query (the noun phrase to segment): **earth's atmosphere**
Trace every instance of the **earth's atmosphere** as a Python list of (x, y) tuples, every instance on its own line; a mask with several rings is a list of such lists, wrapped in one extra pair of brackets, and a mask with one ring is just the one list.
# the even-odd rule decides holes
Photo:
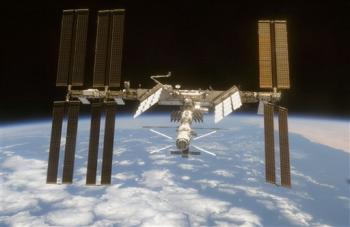
[[(134, 120), (130, 117), (117, 117), (112, 182), (111, 186), (84, 186), (85, 179), (90, 120), (86, 118), (79, 122), (74, 181), (73, 185), (45, 185), (51, 124), (50, 120), (2, 126), (0, 134), (0, 225), (61, 226), (93, 225), (98, 226), (112, 225), (123, 226), (231, 226), (237, 225), (250, 226), (292, 226), (296, 225), (309, 226), (349, 226), (350, 201), (349, 190), (349, 162), (350, 158), (349, 143), (349, 120), (344, 120), (289, 117), (292, 179), (292, 190), (264, 183), (264, 151), (262, 117), (250, 115), (231, 115), (216, 125), (209, 123), (194, 125), (194, 127), (219, 127), (225, 129), (192, 143), (217, 154), (216, 158), (203, 153), (199, 156), (193, 156), (188, 159), (169, 154), (169, 149), (153, 154), (149, 152), (175, 143), (173, 141), (157, 135), (142, 127), (146, 125), (169, 126), (177, 126), (173, 123), (169, 123), (169, 115), (146, 115)], [(174, 138), (176, 134), (176, 128), (161, 128), (157, 130)], [(62, 161), (63, 155), (65, 130), (63, 130), (61, 156)], [(207, 130), (197, 130), (198, 136), (211, 131)], [(205, 116), (205, 122), (213, 122), (212, 116)], [(62, 172), (62, 162), (60, 162), (59, 177)], [(100, 154), (102, 144), (100, 139)]]

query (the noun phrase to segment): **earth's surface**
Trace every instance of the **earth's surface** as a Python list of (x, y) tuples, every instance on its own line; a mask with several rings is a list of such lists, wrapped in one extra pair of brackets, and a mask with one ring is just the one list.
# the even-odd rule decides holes
[[(167, 115), (146, 115), (134, 120), (130, 117), (118, 117), (114, 150), (112, 186), (84, 186), (85, 179), (90, 120), (86, 118), (79, 122), (74, 181), (72, 185), (45, 185), (51, 124), (50, 120), (2, 126), (0, 136), (0, 226), (13, 225), (43, 226), (48, 225), (69, 226), (88, 225), (103, 226), (107, 225), (126, 226), (231, 226), (239, 225), (250, 226), (277, 226), (312, 225), (349, 226), (350, 201), (349, 196), (349, 121), (295, 117), (289, 118), (292, 173), (292, 190), (264, 183), (264, 154), (262, 118), (258, 116), (242, 115), (231, 115), (215, 126), (226, 129), (192, 143), (217, 154), (216, 158), (205, 153), (185, 159), (180, 156), (170, 155), (168, 149), (151, 155), (151, 151), (175, 143), (173, 141), (152, 133), (141, 126), (154, 125), (177, 126), (170, 122)], [(175, 128), (163, 128), (157, 130), (175, 138)], [(197, 130), (199, 136), (211, 130)], [(210, 115), (204, 118), (208, 122), (214, 121)], [(212, 127), (211, 122), (197, 127)], [(64, 139), (62, 139), (61, 159), (63, 157)], [(62, 161), (59, 173), (62, 174)]]

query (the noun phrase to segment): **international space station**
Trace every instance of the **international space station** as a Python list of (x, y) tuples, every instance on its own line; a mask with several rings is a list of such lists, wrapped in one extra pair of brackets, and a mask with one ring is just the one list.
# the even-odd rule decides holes
[[(180, 85), (173, 86), (161, 83), (158, 78), (170, 77), (172, 73), (150, 76), (156, 85), (150, 89), (138, 88), (130, 88), (130, 81), (124, 81), (121, 88), (121, 74), (124, 31), (125, 9), (101, 10), (97, 12), (97, 27), (94, 54), (93, 83), (91, 88), (84, 89), (85, 65), (89, 10), (85, 9), (63, 10), (61, 27), (56, 86), (63, 86), (68, 88), (64, 101), (54, 101), (53, 106), (53, 116), (47, 175), (47, 183), (58, 183), (58, 175), (62, 126), (66, 114), (67, 122), (66, 142), (64, 152), (62, 183), (73, 183), (73, 178), (76, 142), (80, 105), (91, 105), (91, 120), (86, 179), (86, 185), (97, 185), (98, 154), (100, 139), (101, 118), (105, 116), (101, 179), (101, 185), (111, 184), (111, 179), (117, 105), (125, 105), (124, 101), (135, 100), (140, 102), (134, 115), (134, 119), (155, 105), (177, 106), (175, 110), (171, 113), (170, 120), (179, 123), (175, 143), (177, 150), (170, 153), (184, 156), (200, 154), (200, 151), (216, 156), (213, 152), (197, 146), (191, 146), (191, 141), (212, 135), (215, 131), (199, 136), (191, 127), (193, 122), (203, 122), (203, 113), (213, 111), (215, 124), (246, 103), (259, 103), (258, 114), (264, 114), (265, 164), (266, 182), (291, 188), (289, 148), (287, 118), (287, 109), (278, 105), (282, 95), (282, 91), (290, 88), (287, 37), (287, 24), (285, 20), (258, 20), (259, 74), (261, 91), (244, 91), (233, 85), (228, 90), (182, 90)], [(274, 119), (275, 111), (278, 116), (279, 145), (280, 183), (276, 181), (276, 169), (274, 129)], [(165, 137), (170, 137), (151, 128), (150, 131)], [(154, 152), (165, 150), (171, 146), (167, 146)]]

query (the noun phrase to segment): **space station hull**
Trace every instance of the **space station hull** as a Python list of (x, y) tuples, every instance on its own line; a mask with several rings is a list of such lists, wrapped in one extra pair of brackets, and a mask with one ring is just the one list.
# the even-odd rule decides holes
[(193, 133), (191, 127), (191, 125), (193, 117), (192, 118), (193, 113), (192, 110), (184, 110), (182, 113), (181, 118), (180, 125), (177, 130), (176, 146), (180, 151), (184, 151), (188, 150), (192, 137)]

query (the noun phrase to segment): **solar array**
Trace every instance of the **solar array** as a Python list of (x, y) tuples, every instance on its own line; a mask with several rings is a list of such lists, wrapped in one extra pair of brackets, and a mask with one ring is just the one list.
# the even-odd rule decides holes
[(151, 92), (149, 96), (142, 101), (141, 102), (135, 114), (134, 113), (134, 118), (138, 117), (140, 115), (147, 110), (152, 106), (158, 102), (160, 98), (161, 93), (163, 89), (161, 88), (160, 88), (155, 91), (156, 92)]
[[(289, 89), (290, 87), (288, 51), (287, 28), (287, 23), (283, 20), (260, 20), (258, 23), (259, 47), (259, 66), (260, 88), (276, 89)], [(279, 125), (279, 141), (281, 180), (281, 185), (287, 187), (291, 187), (290, 166), (287, 118), (287, 109), (277, 105), (273, 102), (261, 101), (259, 103), (258, 114), (264, 113), (265, 146), (265, 165), (266, 181), (270, 183), (276, 184), (275, 161), (274, 121), (274, 110), (278, 109)]]
[(76, 10), (64, 10), (63, 13), (61, 27), (60, 43), (58, 64), (56, 86), (65, 86), (69, 85), (78, 86), (82, 86), (83, 84), (84, 71), (85, 67), (86, 43), (87, 39), (88, 19), (89, 11), (86, 9), (78, 9)]
[(287, 25), (286, 21), (282, 20), (259, 20), (258, 24), (259, 46), (259, 64), (260, 86), (262, 88), (269, 88), (288, 89), (290, 88), (289, 71), (288, 48), (287, 35)]
[(285, 108), (268, 103), (264, 104), (264, 120), (265, 142), (265, 169), (266, 181), (273, 184), (276, 184), (275, 150), (274, 121), (274, 111), (277, 107), (278, 114), (279, 136), (280, 168), (280, 172), (281, 186), (287, 187), (291, 187), (290, 164), (289, 150), (287, 118), (287, 109)]
[(93, 87), (102, 87), (106, 86), (113, 87), (120, 87), (121, 73), (122, 52), (123, 40), (124, 23), (124, 19), (125, 9), (116, 9), (114, 10), (102, 10), (98, 11), (97, 32), (96, 42), (95, 49), (95, 60), (93, 82)]
[[(150, 89), (131, 89), (129, 81), (124, 81), (124, 90), (120, 89), (125, 9), (101, 10), (97, 12), (97, 24), (94, 54), (92, 89), (75, 89), (84, 85), (85, 65), (87, 50), (89, 15), (89, 9), (72, 9), (63, 11), (60, 38), (56, 86), (67, 86), (66, 100), (53, 102), (51, 141), (49, 151), (47, 175), (47, 183), (59, 183), (61, 178), (63, 183), (72, 183), (74, 178), (74, 166), (80, 103), (91, 106), (91, 118), (87, 164), (86, 185), (110, 184), (111, 180), (115, 131), (115, 122), (117, 105), (124, 105), (124, 100), (137, 100), (141, 102), (134, 115), (134, 119), (156, 104), (180, 106), (179, 110), (173, 111), (170, 117), (171, 122), (178, 122), (186, 125), (181, 132), (181, 124), (177, 130), (178, 136), (183, 135), (182, 142), (186, 140), (186, 154), (180, 147), (178, 151), (171, 151), (172, 154), (180, 154), (184, 157), (191, 155), (199, 155), (201, 152), (188, 151), (192, 135), (191, 122), (203, 123), (203, 113), (214, 109), (214, 120), (216, 124), (243, 105), (242, 103), (259, 103), (258, 113), (264, 114), (265, 166), (266, 181), (273, 184), (278, 184), (276, 179), (276, 161), (280, 163), (280, 186), (291, 187), (290, 163), (288, 133), (288, 110), (276, 104), (281, 100), (281, 90), (290, 88), (288, 55), (287, 24), (285, 20), (258, 20), (259, 68), (260, 88), (273, 90), (268, 92), (241, 91), (235, 85), (224, 91), (208, 90), (180, 90), (181, 86), (164, 85), (156, 79), (169, 76), (172, 74), (151, 76), (156, 85)], [(280, 161), (275, 159), (275, 139), (274, 120), (275, 110), (278, 115), (278, 124)], [(60, 157), (63, 125), (67, 122), (65, 143), (62, 174), (58, 172), (60, 164)], [(199, 151), (215, 156), (215, 154), (203, 148), (192, 145)], [(150, 131), (167, 138), (173, 138), (151, 129)], [(216, 131), (192, 139), (195, 140), (210, 135)], [(99, 152), (101, 148), (102, 161), (99, 167)], [(103, 132), (101, 130), (101, 122), (104, 118)], [(158, 152), (171, 146), (154, 151)]]
[[(52, 127), (47, 176), (47, 183), (58, 183), (58, 178), (59, 160), (60, 154), (62, 125), (64, 121), (65, 115), (67, 115), (67, 125), (66, 142), (64, 152), (62, 183), (72, 183), (74, 170), (75, 152), (80, 103), (87, 104), (91, 104), (91, 124), (87, 167), (86, 184), (95, 185), (97, 181), (98, 154), (100, 139), (100, 123), (103, 116), (105, 117), (102, 161), (101, 174), (101, 184), (110, 184), (113, 154), (116, 108), (116, 106), (124, 104), (123, 100), (119, 97), (108, 98), (107, 96), (94, 99), (91, 103), (88, 98), (82, 95), (73, 101), (70, 96), (72, 86), (82, 86), (84, 77), (85, 61), (89, 11), (86, 9), (78, 9), (74, 10), (64, 10), (62, 18), (56, 86), (68, 86), (68, 92), (66, 101), (54, 101)], [(93, 78), (93, 87), (120, 87), (122, 53), (124, 14), (124, 9), (117, 9), (115, 10), (100, 10), (97, 14), (97, 32), (95, 50), (95, 60)]]
[[(242, 106), (241, 98), (240, 95), (239, 91), (236, 90), (236, 87), (232, 88), (234, 89), (230, 89), (219, 97), (217, 100), (223, 99), (224, 100), (219, 102), (215, 105), (214, 116), (214, 122), (217, 123), (223, 119), (225, 117)], [(230, 93), (235, 92), (232, 94)], [(222, 98), (225, 97), (224, 99)]]

